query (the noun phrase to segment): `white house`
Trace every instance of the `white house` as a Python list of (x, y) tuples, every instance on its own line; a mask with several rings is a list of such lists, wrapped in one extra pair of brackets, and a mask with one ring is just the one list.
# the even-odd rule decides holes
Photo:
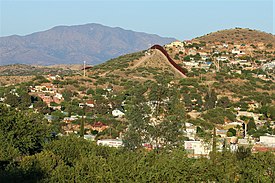
[(119, 147), (123, 147), (123, 141), (119, 139), (101, 139), (103, 140), (98, 140), (97, 143), (97, 145), (101, 145), (110, 147), (114, 147), (118, 148)]
[(60, 100), (63, 98), (62, 94), (58, 93), (56, 93), (55, 96), (57, 98)]
[(188, 137), (190, 139), (195, 139), (197, 127), (190, 123), (185, 123), (186, 131), (186, 137)]
[(239, 49), (234, 49), (236, 48), (232, 49), (232, 52), (231, 50), (232, 54), (243, 55), (245, 54), (245, 52)]
[(86, 100), (86, 105), (89, 107), (93, 108), (95, 105), (94, 106), (94, 101), (92, 100), (88, 100), (87, 102)]
[(197, 67), (199, 64), (199, 62), (196, 62), (193, 61), (189, 62), (183, 62), (184, 65), (190, 67)]
[(202, 141), (185, 141), (184, 143), (184, 147), (189, 153), (193, 155), (193, 157), (206, 156), (208, 156), (210, 151), (211, 151), (211, 146), (208, 144)]
[(228, 59), (228, 57), (224, 56), (220, 56), (222, 57), (218, 57), (217, 60), (220, 61), (227, 61)]
[(270, 135), (268, 136), (260, 136), (260, 143), (264, 145), (269, 146), (275, 147), (275, 135)]
[(116, 109), (112, 111), (112, 115), (115, 117), (122, 117), (126, 114), (124, 113), (118, 109)]

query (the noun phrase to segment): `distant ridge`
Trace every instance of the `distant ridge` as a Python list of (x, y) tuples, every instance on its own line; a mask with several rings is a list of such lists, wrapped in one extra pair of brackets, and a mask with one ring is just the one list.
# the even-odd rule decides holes
[(65, 64), (81, 64), (84, 60), (89, 64), (94, 65), (102, 63), (112, 58), (118, 57), (118, 56), (139, 51), (146, 49), (152, 45), (157, 44), (163, 45), (171, 42), (175, 40), (174, 38), (165, 38), (157, 35), (131, 31), (116, 27), (115, 28), (93, 23), (89, 24), (69, 26), (56, 26), (49, 30), (33, 33), (25, 36), (11, 35), (13, 36), (0, 37), (0, 65), (15, 64), (33, 64), (42, 65)]

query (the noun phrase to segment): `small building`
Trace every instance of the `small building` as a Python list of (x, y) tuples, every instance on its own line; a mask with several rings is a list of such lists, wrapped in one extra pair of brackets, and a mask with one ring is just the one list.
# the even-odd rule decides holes
[(261, 144), (266, 146), (275, 147), (275, 135), (270, 135), (268, 136), (260, 136), (260, 142)]
[(95, 137), (97, 137), (95, 135), (85, 134), (84, 137), (84, 139), (91, 141), (95, 141)]
[(120, 139), (101, 139), (103, 140), (98, 140), (97, 143), (97, 145), (99, 145), (118, 148), (120, 147), (123, 147), (123, 141)]
[(112, 111), (112, 115), (115, 117), (119, 117), (120, 118), (124, 116), (125, 114), (125, 113), (118, 109), (116, 109)]
[(180, 41), (176, 40), (178, 41), (171, 42), (171, 43), (164, 46), (168, 47), (180, 47), (178, 48), (184, 47), (184, 43)]
[(225, 61), (229, 60), (228, 57), (224, 56), (220, 56), (222, 57), (218, 57), (217, 60), (220, 61)]
[(99, 121), (97, 123), (96, 121), (93, 125), (92, 123), (92, 127), (91, 125), (92, 130), (97, 130), (95, 131), (101, 132), (108, 128), (109, 126)]
[(184, 147), (185, 149), (191, 157), (197, 157), (204, 156), (208, 156), (210, 151), (211, 151), (211, 146), (208, 144), (202, 141), (185, 141), (184, 143)]
[(88, 100), (87, 102), (86, 100), (86, 105), (89, 107), (93, 108), (95, 105), (94, 106), (94, 101), (92, 100)]
[(216, 130), (216, 135), (217, 135), (223, 138), (227, 137), (227, 130), (218, 130), (220, 129)]

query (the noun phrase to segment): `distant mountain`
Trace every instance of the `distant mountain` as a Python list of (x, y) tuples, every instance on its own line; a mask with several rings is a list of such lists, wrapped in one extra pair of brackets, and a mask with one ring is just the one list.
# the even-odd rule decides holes
[(89, 64), (95, 65), (127, 53), (135, 52), (149, 48), (152, 44), (159, 44), (163, 45), (176, 40), (173, 38), (165, 38), (157, 35), (131, 31), (116, 27), (114, 28), (92, 23), (92, 24), (69, 26), (58, 26), (46, 31), (39, 32), (24, 36), (20, 36), (16, 35), (4, 37), (0, 37), (0, 65), (15, 64), (15, 63), (24, 64), (52, 65), (55, 64), (80, 64), (85, 60)]
[(270, 33), (262, 32), (263, 31), (254, 30), (246, 28), (236, 28), (234, 29), (222, 30), (215, 32), (210, 33), (200, 37), (195, 38), (196, 40), (203, 41), (207, 43), (220, 42), (224, 42), (229, 43), (227, 42), (242, 43), (258, 43), (271, 44), (275, 45), (275, 36)]

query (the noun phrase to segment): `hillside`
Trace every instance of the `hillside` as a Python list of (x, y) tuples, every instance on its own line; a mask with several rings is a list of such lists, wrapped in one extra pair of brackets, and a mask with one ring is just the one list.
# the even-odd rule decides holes
[(46, 31), (38, 32), (29, 35), (23, 36), (14, 35), (0, 38), (0, 65), (15, 64), (15, 63), (24, 64), (52, 65), (55, 64), (80, 64), (85, 60), (89, 64), (93, 65), (98, 64), (115, 57), (129, 53), (135, 52), (146, 49), (153, 44), (160, 44), (162, 45), (170, 42), (174, 40), (173, 38), (164, 38), (157, 35), (131, 31), (116, 27), (109, 27), (98, 24), (84, 24), (86, 25), (64, 26), (58, 26)]
[(240, 28), (237, 28), (233, 29), (223, 30), (207, 34), (203, 36), (195, 38), (194, 40), (202, 41), (208, 43), (219, 42), (223, 42), (227, 43), (231, 42), (238, 43), (258, 43), (271, 44), (275, 45), (275, 36), (271, 34), (255, 30)]
[(43, 66), (32, 65), (18, 64), (12, 64), (10, 65), (0, 66), (0, 76), (25, 76), (44, 75), (50, 74), (54, 75), (59, 74), (66, 75), (74, 73), (81, 70), (83, 66), (81, 65), (63, 65)]
[(123, 81), (128, 80), (144, 81), (149, 80), (153, 80), (157, 75), (161, 75), (165, 74), (167, 76), (171, 76), (176, 78), (180, 78), (184, 77), (171, 65), (167, 59), (159, 50), (153, 49), (149, 49), (149, 50), (141, 52), (130, 54), (113, 59), (105, 63), (96, 66), (91, 69), (88, 73), (91, 77), (100, 77), (99, 80), (103, 80), (104, 77), (107, 80), (111, 80), (116, 78), (117, 82), (119, 80)]

